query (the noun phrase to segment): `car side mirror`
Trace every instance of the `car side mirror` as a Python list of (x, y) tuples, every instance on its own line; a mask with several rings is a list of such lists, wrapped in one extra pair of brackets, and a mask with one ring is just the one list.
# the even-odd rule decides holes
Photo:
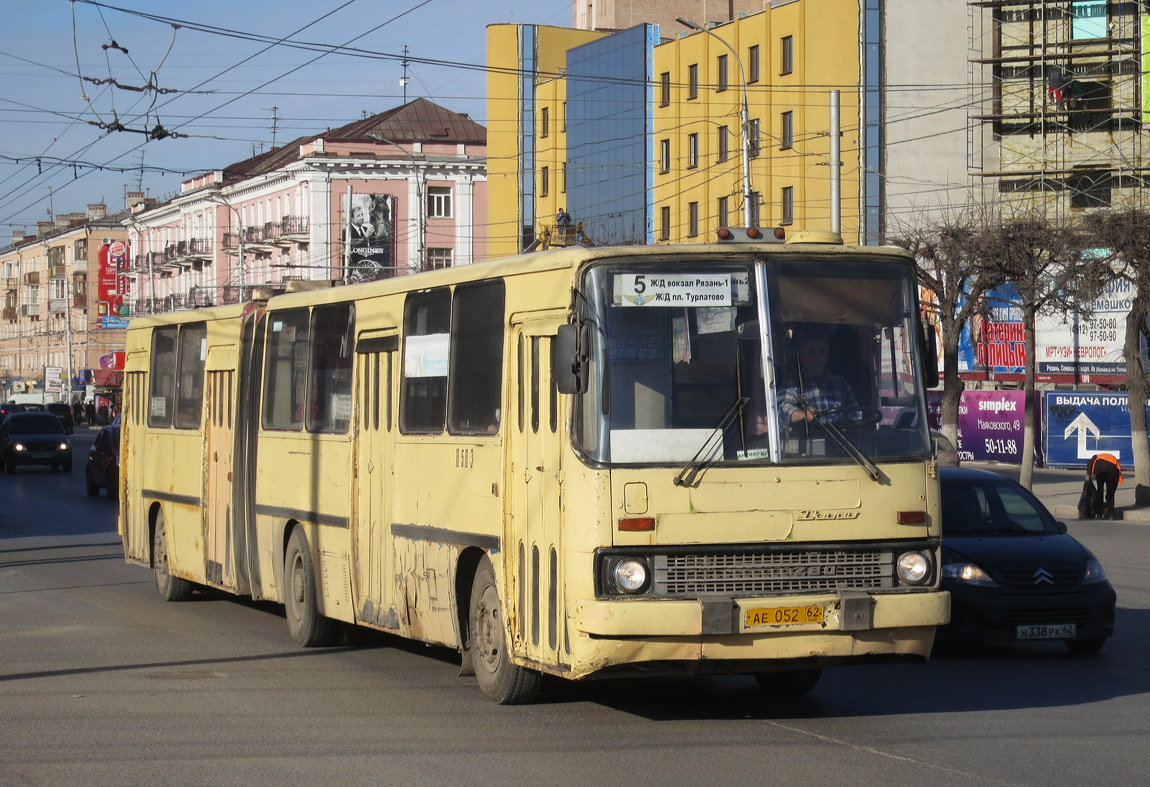
[(1068, 527), (1064, 522), (1056, 520), (1055, 524), (1058, 528), (1060, 532), (1064, 534), (1068, 532)]
[(559, 393), (566, 394), (582, 393), (586, 390), (588, 375), (587, 359), (583, 352), (584, 342), (580, 340), (586, 335), (578, 325), (566, 324), (559, 327), (555, 338), (552, 343), (551, 362), (551, 374)]

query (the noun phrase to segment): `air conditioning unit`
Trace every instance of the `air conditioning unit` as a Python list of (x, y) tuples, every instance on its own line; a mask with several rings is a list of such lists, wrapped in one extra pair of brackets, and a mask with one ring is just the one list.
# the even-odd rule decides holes
[(101, 239), (101, 242), (103, 246), (109, 246), (113, 243), (113, 239), (106, 237), (105, 237)]

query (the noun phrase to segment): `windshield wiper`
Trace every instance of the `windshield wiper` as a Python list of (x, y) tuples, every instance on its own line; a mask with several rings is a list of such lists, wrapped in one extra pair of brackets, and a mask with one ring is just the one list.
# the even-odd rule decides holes
[(689, 462), (680, 470), (672, 482), (677, 486), (690, 486), (712, 465), (717, 461), (717, 456), (721, 454), (722, 441), (727, 430), (749, 401), (748, 397), (738, 396), (722, 417), (712, 432)]
[(816, 411), (814, 416), (816, 422), (850, 458), (854, 460), (874, 481), (878, 482), (881, 475), (879, 468), (854, 446), (842, 431), (820, 412)]

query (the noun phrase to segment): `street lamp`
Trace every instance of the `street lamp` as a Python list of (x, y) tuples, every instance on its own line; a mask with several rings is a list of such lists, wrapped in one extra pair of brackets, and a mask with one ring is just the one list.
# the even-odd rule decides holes
[(752, 225), (751, 185), (750, 181), (749, 164), (750, 133), (746, 78), (742, 62), (734, 48), (725, 40), (715, 34), (707, 28), (682, 17), (676, 17), (677, 22), (691, 29), (705, 33), (719, 41), (729, 49), (739, 68), (742, 93), (740, 112), (740, 121), (742, 141), (741, 159), (742, 167), (742, 173), (744, 228), (749, 229)]
[(208, 201), (228, 208), (236, 214), (238, 231), (237, 235), (238, 243), (238, 263), (239, 285), (241, 289), (241, 294), (246, 284), (244, 237), (244, 230), (242, 222), (242, 216), (239, 209), (230, 204), (222, 195), (217, 193), (205, 196)]

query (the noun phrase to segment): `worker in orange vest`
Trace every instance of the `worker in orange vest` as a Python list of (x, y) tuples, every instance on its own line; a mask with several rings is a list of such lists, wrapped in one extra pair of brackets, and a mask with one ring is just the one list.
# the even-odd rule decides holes
[[(1088, 479), (1092, 478), (1095, 484), (1094, 507), (1094, 517), (1099, 518), (1117, 519), (1115, 508), (1115, 494), (1117, 485), (1124, 483), (1122, 476), (1121, 467), (1117, 457), (1106, 453), (1100, 453), (1094, 455), (1089, 461), (1087, 469)], [(1105, 501), (1102, 495), (1105, 490)]]

